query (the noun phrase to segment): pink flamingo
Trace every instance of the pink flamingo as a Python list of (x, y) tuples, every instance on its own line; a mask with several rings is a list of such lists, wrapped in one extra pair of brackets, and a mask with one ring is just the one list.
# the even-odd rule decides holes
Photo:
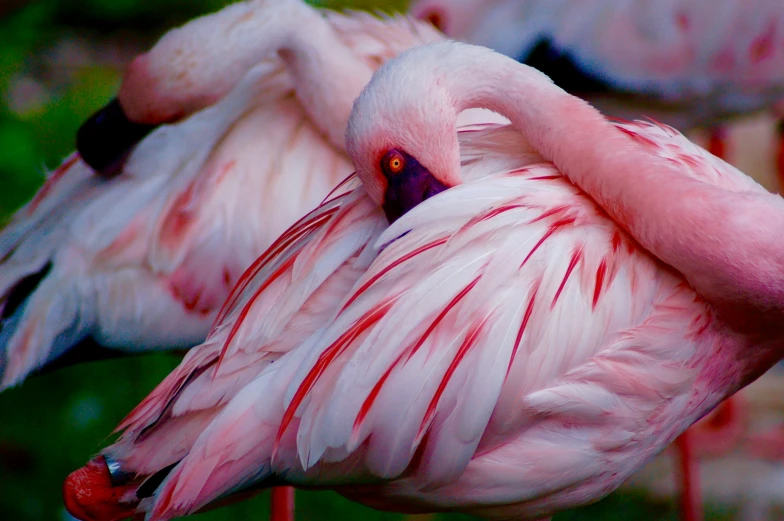
[[(612, 124), (588, 104), (562, 91), (541, 73), (483, 48), (450, 42), (416, 48), (383, 65), (353, 107), (346, 143), (364, 187), (332, 198), (284, 234), (244, 275), (228, 300), (207, 343), (191, 351), (182, 365), (125, 420), (120, 441), (65, 482), (66, 503), (77, 517), (90, 510), (98, 520), (140, 511), (155, 521), (192, 513), (216, 500), (278, 484), (330, 488), (372, 507), (407, 512), (460, 511), (495, 519), (538, 519), (603, 497), (721, 401), (756, 378), (781, 357), (782, 270), (776, 229), (784, 217), (784, 202), (729, 165), (690, 143), (672, 128), (646, 123)], [(457, 114), (472, 107), (488, 108), (509, 118), (515, 126), (455, 132)]]
[[(784, 10), (779, 2), (764, 0), (749, 2), (730, 1), (714, 2), (689, 0), (652, 4), (606, 0), (561, 2), (500, 0), (418, 0), (410, 7), (413, 15), (430, 21), (451, 37), (491, 47), (545, 72), (561, 87), (586, 99), (609, 115), (631, 119), (645, 114), (681, 129), (713, 125), (708, 145), (709, 151), (722, 158), (727, 156), (726, 131), (719, 124), (735, 115), (767, 109), (779, 112), (784, 96), (784, 48), (777, 41), (784, 30)], [(712, 444), (711, 437), (727, 437), (723, 432), (707, 432), (701, 425), (678, 440), (684, 452), (690, 452), (689, 444)], [(686, 503), (699, 503), (699, 485), (687, 476), (698, 476), (687, 460), (684, 464), (683, 498)], [(784, 134), (780, 134), (777, 156), (779, 183), (784, 183)], [(727, 403), (729, 417), (736, 418), (736, 405)], [(739, 426), (728, 422), (726, 431), (739, 432)]]
[[(16, 384), (32, 371), (51, 362), (78, 343), (139, 352), (151, 349), (187, 348), (204, 340), (220, 306), (241, 273), (284, 229), (317, 203), (352, 170), (342, 140), (351, 104), (378, 65), (408, 47), (444, 38), (427, 25), (401, 17), (378, 19), (369, 15), (319, 12), (296, 0), (269, 2), (257, 0), (233, 5), (167, 33), (150, 52), (132, 61), (117, 98), (79, 131), (80, 152), (96, 171), (74, 154), (53, 173), (34, 199), (18, 213), (0, 238), (0, 389)], [(164, 126), (143, 140), (125, 161), (128, 148), (156, 125), (179, 120), (194, 114), (180, 123)]]
[[(708, 149), (720, 157), (727, 157), (726, 133), (719, 125), (734, 116), (769, 109), (780, 115), (784, 96), (784, 46), (780, 43), (784, 30), (784, 10), (781, 3), (774, 0), (737, 1), (682, 0), (655, 3), (601, 0), (553, 2), (545, 0), (415, 0), (409, 10), (413, 15), (430, 21), (451, 37), (492, 48), (542, 70), (564, 89), (589, 100), (602, 111), (613, 116), (632, 119), (644, 114), (683, 130), (704, 126), (713, 126)], [(777, 156), (780, 182), (784, 181), (784, 134), (780, 134)]]
[[(82, 157), (109, 180), (100, 179), (75, 155), (65, 163), (5, 233), (8, 259), (3, 268), (8, 281), (3, 331), (9, 362), (4, 378), (9, 386), (45, 360), (54, 358), (87, 332), (104, 345), (137, 349), (187, 347), (202, 340), (238, 273), (288, 224), (323, 197), (350, 169), (343, 147), (343, 135), (352, 102), (375, 68), (404, 48), (444, 38), (428, 25), (401, 17), (382, 19), (359, 13), (348, 15), (317, 11), (298, 1), (240, 3), (167, 34), (150, 52), (134, 61), (125, 78), (118, 99), (84, 125), (78, 138)], [(126, 162), (127, 149), (155, 125), (176, 120), (221, 100), (179, 124), (163, 128), (142, 142)], [(273, 515), (285, 516), (291, 497), (289, 489), (273, 492)], [(464, 122), (503, 120), (487, 111), (474, 111), (461, 116)], [(68, 337), (51, 339), (70, 319), (82, 328)], [(47, 250), (37, 241), (54, 230), (67, 230), (67, 237), (55, 237)], [(32, 253), (44, 266), (40, 275), (27, 262)], [(68, 284), (88, 288), (91, 292), (67, 294)], [(65, 317), (47, 316), (53, 302)], [(27, 335), (34, 327), (51, 336)], [(111, 209), (112, 219), (102, 220), (99, 216)], [(98, 312), (97, 324), (86, 319)], [(151, 180), (147, 170), (161, 173)]]

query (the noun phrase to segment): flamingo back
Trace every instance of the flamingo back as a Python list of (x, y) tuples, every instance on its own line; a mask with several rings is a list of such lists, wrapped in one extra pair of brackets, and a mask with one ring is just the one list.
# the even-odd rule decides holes
[[(119, 176), (109, 180), (97, 178), (76, 155), (63, 163), (31, 203), (18, 212), (0, 236), (0, 303), (3, 307), (0, 359), (0, 388), (12, 385), (86, 338), (107, 347), (128, 350), (187, 348), (203, 341), (225, 297), (244, 269), (288, 226), (322, 199), (352, 169), (343, 151), (333, 148), (306, 114), (296, 96), (293, 82), (278, 56), (266, 56), (223, 100), (180, 123), (159, 128), (138, 145)], [(333, 29), (358, 58), (374, 67), (406, 48), (441, 37), (425, 24), (399, 16), (380, 19), (367, 15), (324, 12)]]
[(390, 226), (376, 241), (378, 255), (337, 306), (335, 315), (312, 336), (267, 367), (223, 407), (143, 509), (163, 519), (192, 512), (211, 501), (279, 476), (296, 485), (334, 487), (353, 499), (390, 510), (462, 510), (503, 519), (510, 515), (547, 516), (556, 505), (577, 504), (607, 493), (700, 416), (696, 404), (716, 403), (723, 397), (701, 377), (709, 359), (718, 357), (709, 309), (677, 274), (650, 256), (550, 164), (542, 162), (517, 133), (505, 126), (461, 133), (464, 183), (424, 202)]

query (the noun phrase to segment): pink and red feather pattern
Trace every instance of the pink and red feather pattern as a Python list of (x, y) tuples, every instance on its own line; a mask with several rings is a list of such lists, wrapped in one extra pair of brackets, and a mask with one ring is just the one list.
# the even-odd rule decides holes
[[(241, 277), (207, 343), (193, 350), (179, 368), (123, 422), (124, 437), (106, 452), (143, 474), (155, 472), (135, 455), (152, 454), (160, 464), (170, 464), (187, 455), (158, 490), (159, 503), (142, 507), (158, 519), (185, 514), (256, 479), (279, 473), (294, 484), (345, 485), (391, 480), (373, 493), (392, 502), (415, 498), (433, 506), (499, 501), (494, 494), (525, 503), (525, 494), (542, 491), (531, 508), (588, 481), (549, 470), (583, 457), (585, 473), (601, 473), (603, 459), (620, 459), (631, 472), (642, 458), (631, 449), (637, 436), (650, 436), (651, 425), (633, 423), (641, 415), (687, 415), (693, 381), (702, 362), (696, 345), (709, 342), (707, 308), (681, 280), (645, 252), (549, 164), (532, 154), (513, 129), (491, 127), (461, 134), (465, 183), (425, 202), (385, 230), (384, 218), (360, 190), (333, 198), (289, 230)], [(743, 191), (748, 182), (668, 128), (649, 123), (618, 124), (619, 128), (704, 181)], [(534, 488), (514, 491), (490, 487), (480, 500), (468, 494), (472, 480), (490, 480), (484, 461), (499, 457), (530, 458), (543, 468), (516, 481)], [(143, 431), (151, 427), (161, 436), (189, 428), (187, 447), (153, 446)], [(570, 438), (571, 448), (542, 462), (529, 451), (540, 450), (554, 432)], [(326, 301), (315, 297), (330, 281), (336, 281)], [(503, 454), (522, 443), (531, 449)], [(661, 433), (662, 448), (670, 434)]]

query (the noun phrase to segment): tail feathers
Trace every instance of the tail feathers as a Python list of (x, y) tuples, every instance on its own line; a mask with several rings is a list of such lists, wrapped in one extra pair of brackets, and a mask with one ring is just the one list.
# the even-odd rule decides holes
[[(159, 521), (193, 513), (217, 500), (258, 486), (275, 476), (272, 461), (276, 443), (276, 433), (284, 412), (283, 396), (291, 379), (291, 374), (300, 366), (300, 357), (293, 357), (283, 362), (280, 370), (274, 374), (267, 372), (242, 389), (201, 434), (186, 456), (175, 468), (156, 491), (153, 505), (141, 506), (149, 511), (148, 519)], [(278, 456), (288, 462), (295, 461), (296, 429), (291, 429), (285, 433)], [(258, 407), (258, 396), (265, 396), (264, 407)]]
[(73, 154), (49, 175), (47, 180), (32, 200), (16, 212), (11, 220), (0, 232), (0, 261), (17, 254), (20, 248), (26, 247), (36, 253), (45, 250), (51, 251), (62, 239), (58, 234), (50, 232), (64, 229), (63, 223), (77, 210), (83, 206), (93, 187), (102, 182), (84, 162), (79, 160), (78, 154)]
[[(256, 470), (248, 472), (248, 469), (243, 469), (247, 473), (239, 480), (235, 480), (238, 484), (218, 494), (210, 494), (213, 499), (205, 501), (197, 495), (194, 500), (184, 500), (176, 497), (189, 494), (182, 494), (183, 489), (165, 486), (167, 482), (180, 480), (182, 468), (178, 466), (166, 478), (156, 491), (155, 496), (141, 503), (140, 510), (148, 512), (147, 518), (151, 521), (167, 521), (176, 517), (185, 516), (209, 509), (217, 503), (229, 503), (244, 497), (249, 491), (258, 491), (271, 486), (277, 486), (283, 483), (274, 476), (269, 465), (265, 464)], [(212, 476), (205, 475), (201, 486), (211, 492), (211, 484), (207, 478)], [(185, 487), (200, 487), (191, 480), (185, 480)], [(219, 475), (214, 477), (226, 480), (227, 476)], [(235, 469), (225, 469), (227, 473)], [(195, 492), (191, 490), (187, 492)]]
[(19, 384), (32, 372), (58, 357), (87, 336), (92, 322), (85, 312), (87, 303), (78, 290), (75, 277), (67, 277), (54, 273), (51, 264), (47, 263), (41, 270), (22, 278), (4, 294), (0, 316), (0, 390)]
[(41, 263), (15, 267), (3, 264), (0, 274), (0, 328), (5, 320), (10, 318), (24, 302), (35, 290), (43, 279), (47, 276), (51, 269), (51, 262), (45, 262)]

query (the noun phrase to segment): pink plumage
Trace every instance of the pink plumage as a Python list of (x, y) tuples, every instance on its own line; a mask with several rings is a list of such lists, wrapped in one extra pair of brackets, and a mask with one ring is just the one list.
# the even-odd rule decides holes
[[(581, 72), (616, 93), (587, 90), (583, 93), (609, 113), (622, 117), (639, 117), (640, 111), (682, 129), (719, 122), (728, 116), (772, 107), (784, 98), (784, 48), (779, 43), (784, 35), (784, 10), (776, 0), (737, 1), (683, 0), (652, 4), (615, 0), (550, 2), (545, 0), (417, 0), (409, 8), (412, 15), (422, 18), (437, 17), (442, 30), (452, 38), (487, 46), (524, 62), (536, 45), (546, 40), (552, 47), (552, 59), (567, 57)], [(623, 93), (635, 95), (636, 99), (623, 98)], [(579, 83), (570, 86), (580, 92)]]
[[(726, 209), (750, 207), (773, 223), (784, 216), (784, 205), (745, 175), (696, 146), (671, 128), (649, 123), (610, 124), (592, 108), (555, 87), (543, 75), (484, 49), (449, 42), (412, 50), (381, 68), (355, 105), (346, 141), (364, 187), (334, 198), (283, 235), (289, 245), (269, 253), (243, 285), (207, 343), (190, 352), (189, 360), (207, 360), (200, 370), (187, 360), (124, 424), (123, 438), (105, 452), (121, 469), (149, 475), (175, 463), (151, 498), (128, 497), (117, 509), (135, 503), (154, 520), (191, 513), (221, 497), (260, 484), (328, 487), (375, 508), (402, 511), (461, 511), (498, 519), (535, 519), (603, 497), (699, 418), (779, 359), (776, 311), (762, 311), (778, 299), (777, 256), (764, 253), (778, 242), (743, 217), (729, 218)], [(378, 164), (388, 149), (403, 150), (450, 189), (420, 203), (388, 227), (379, 207), (391, 189)], [(479, 105), (508, 116), (516, 127), (473, 128), (450, 138), (458, 112)], [(735, 278), (751, 252), (762, 269), (748, 278)], [(723, 215), (722, 227), (683, 227), (707, 216)], [(732, 246), (713, 256), (715, 241)], [(315, 298), (322, 289), (330, 291), (328, 300)]]
[(405, 48), (443, 38), (429, 26), (401, 17), (379, 19), (367, 14), (343, 14), (315, 10), (297, 0), (277, 2), (247, 2), (234, 5), (167, 33), (151, 51), (134, 61), (120, 90), (119, 103), (134, 122), (147, 124), (172, 123), (159, 128), (137, 146), (116, 178), (99, 178), (76, 154), (68, 158), (52, 175), (33, 200), (19, 211), (0, 236), (0, 388), (11, 386), (88, 337), (109, 348), (136, 351), (190, 347), (204, 340), (221, 306), (240, 274), (279, 234), (321, 200), (352, 169), (343, 146), (343, 133), (352, 102), (376, 67)]
[[(711, 127), (708, 150), (722, 158), (734, 158), (727, 140), (731, 137), (722, 126), (732, 118), (767, 110), (780, 119), (784, 112), (784, 7), (776, 0), (737, 1), (687, 0), (648, 3), (622, 0), (553, 1), (543, 0), (415, 0), (410, 7), (410, 14), (431, 22), (449, 36), (465, 42), (484, 45), (542, 70), (564, 89), (588, 100), (608, 115), (629, 119), (649, 116), (684, 131), (699, 127)], [(784, 137), (778, 132), (777, 150), (771, 159), (778, 168), (779, 186), (784, 186)]]

